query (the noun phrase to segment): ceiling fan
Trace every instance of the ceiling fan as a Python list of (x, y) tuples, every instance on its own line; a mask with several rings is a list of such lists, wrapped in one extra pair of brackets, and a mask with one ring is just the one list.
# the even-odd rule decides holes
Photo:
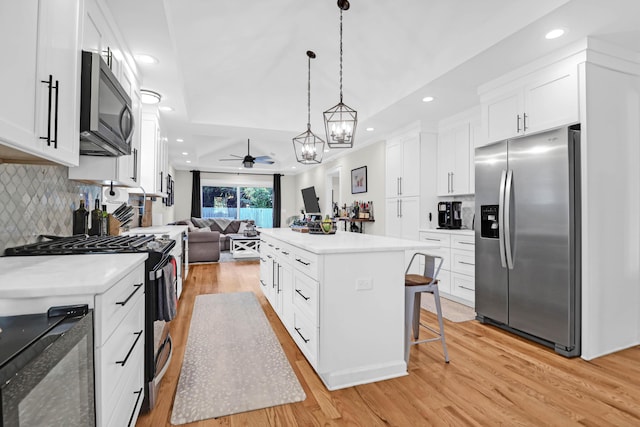
[(231, 159), (220, 159), (220, 161), (237, 161), (238, 159), (242, 159), (242, 162), (245, 168), (252, 168), (254, 163), (273, 164), (274, 162), (270, 156), (261, 156), (255, 157), (251, 156), (250, 151), (250, 141), (248, 138), (247, 143), (247, 155), (245, 156), (230, 154), (235, 158)]

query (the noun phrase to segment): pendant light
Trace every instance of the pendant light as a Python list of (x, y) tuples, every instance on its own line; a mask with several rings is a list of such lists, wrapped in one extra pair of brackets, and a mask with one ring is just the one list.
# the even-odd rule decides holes
[(310, 67), (311, 59), (317, 57), (313, 51), (307, 51), (306, 54), (308, 58), (308, 100), (307, 104), (308, 108), (308, 113), (307, 130), (293, 139), (293, 144), (296, 155), (297, 161), (304, 164), (316, 164), (321, 163), (324, 151), (325, 142), (311, 131), (310, 118)]
[(351, 148), (353, 145), (357, 123), (357, 112), (343, 103), (343, 95), (342, 80), (343, 68), (342, 64), (343, 48), (342, 40), (343, 26), (343, 11), (349, 9), (350, 5), (348, 0), (338, 0), (337, 4), (340, 10), (340, 71), (339, 75), (340, 85), (340, 102), (335, 106), (324, 112), (324, 118), (327, 143), (330, 148)]

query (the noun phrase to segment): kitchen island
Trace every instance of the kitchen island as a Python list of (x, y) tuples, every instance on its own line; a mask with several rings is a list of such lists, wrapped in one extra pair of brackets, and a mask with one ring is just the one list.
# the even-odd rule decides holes
[(404, 356), (404, 275), (406, 266), (413, 252), (437, 249), (438, 245), (433, 243), (338, 231), (335, 235), (320, 235), (295, 232), (289, 229), (262, 229), (260, 236), (260, 282), (263, 292), (300, 349), (330, 391), (408, 374)]

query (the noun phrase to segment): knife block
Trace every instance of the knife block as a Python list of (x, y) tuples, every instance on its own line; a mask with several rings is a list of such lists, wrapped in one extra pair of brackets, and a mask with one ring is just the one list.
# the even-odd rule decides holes
[(108, 235), (112, 236), (116, 236), (120, 235), (121, 229), (121, 223), (111, 214), (109, 214), (108, 217), (108, 226), (107, 224)]

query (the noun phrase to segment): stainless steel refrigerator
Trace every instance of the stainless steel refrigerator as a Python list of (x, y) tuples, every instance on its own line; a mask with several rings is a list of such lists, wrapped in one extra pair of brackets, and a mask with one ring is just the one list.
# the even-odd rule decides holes
[(475, 155), (476, 255), (475, 273), (476, 285), (475, 298), (478, 321), (492, 324), (554, 348), (557, 353), (570, 357), (580, 355), (580, 177), (579, 156), (580, 136), (579, 125), (504, 141), (476, 149)]

